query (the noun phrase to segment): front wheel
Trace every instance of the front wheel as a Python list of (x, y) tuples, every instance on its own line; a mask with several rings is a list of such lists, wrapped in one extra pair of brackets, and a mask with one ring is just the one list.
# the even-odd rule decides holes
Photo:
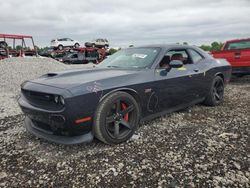
[(58, 48), (59, 50), (63, 50), (63, 45), (59, 45)]
[(219, 76), (216, 76), (213, 81), (210, 89), (206, 99), (205, 99), (204, 103), (209, 106), (216, 106), (220, 104), (221, 103), (222, 103), (224, 96), (224, 83), (223, 79)]
[(74, 46), (74, 47), (78, 49), (80, 46), (77, 42)]
[(132, 137), (138, 125), (139, 119), (139, 107), (136, 101), (132, 96), (125, 92), (117, 92), (110, 95), (103, 100), (99, 105), (95, 114), (93, 131), (96, 137), (103, 142), (109, 144), (118, 144), (124, 142)]

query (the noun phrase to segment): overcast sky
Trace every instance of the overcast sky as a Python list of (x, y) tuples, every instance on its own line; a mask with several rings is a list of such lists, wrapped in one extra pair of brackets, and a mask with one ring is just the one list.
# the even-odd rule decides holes
[(198, 45), (215, 41), (224, 41), (228, 39), (250, 37), (250, 0), (44, 0), (2, 0), (0, 11), (0, 33), (33, 35), (37, 45), (42, 46), (48, 46), (53, 38), (67, 37), (84, 42), (98, 37), (107, 38), (110, 42), (111, 46), (120, 46), (124, 47), (131, 44), (138, 45), (157, 43), (168, 43), (185, 42)]

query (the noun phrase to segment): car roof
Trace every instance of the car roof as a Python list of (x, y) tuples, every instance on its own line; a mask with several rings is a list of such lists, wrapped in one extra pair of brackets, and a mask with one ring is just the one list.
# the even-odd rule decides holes
[(244, 38), (240, 39), (234, 39), (226, 41), (227, 42), (235, 42), (246, 41), (250, 40), (250, 38)]
[(131, 47), (134, 48), (141, 48), (145, 47), (160, 48), (164, 50), (165, 51), (170, 50), (168, 49), (178, 48), (176, 49), (180, 48), (179, 49), (183, 48), (185, 49), (189, 48), (193, 49), (197, 51), (205, 57), (209, 58), (210, 56), (210, 55), (206, 53), (206, 52), (199, 48), (200, 47), (190, 45), (176, 44), (153, 44), (151, 45), (147, 45), (135, 47)]
[[(140, 47), (156, 47), (157, 48), (158, 47), (167, 49), (172, 48), (182, 48), (180, 47), (186, 48), (195, 47), (190, 45), (175, 44), (151, 44), (153, 45), (149, 45), (137, 46)], [(136, 48), (135, 46), (134, 48)]]

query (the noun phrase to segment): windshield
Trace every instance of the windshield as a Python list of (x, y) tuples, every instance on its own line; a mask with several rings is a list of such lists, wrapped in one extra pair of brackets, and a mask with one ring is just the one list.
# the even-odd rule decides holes
[(103, 68), (110, 68), (108, 67), (115, 68), (145, 68), (152, 64), (156, 58), (160, 50), (160, 48), (150, 48), (144, 47), (146, 48), (132, 48), (121, 50), (110, 56), (101, 63), (98, 66), (98, 67)]

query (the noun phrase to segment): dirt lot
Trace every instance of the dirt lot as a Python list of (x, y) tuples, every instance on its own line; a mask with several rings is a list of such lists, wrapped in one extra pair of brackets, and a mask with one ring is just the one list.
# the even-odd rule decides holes
[(225, 90), (225, 100), (222, 105), (214, 108), (199, 105), (186, 110), (161, 117), (141, 125), (135, 136), (126, 143), (115, 146), (105, 145), (96, 140), (92, 143), (69, 146), (59, 145), (38, 139), (27, 133), (23, 127), (23, 114), (0, 117), (0, 187), (116, 187), (220, 187), (224, 186), (233, 187), (250, 187), (250, 89), (250, 77), (234, 78)]

